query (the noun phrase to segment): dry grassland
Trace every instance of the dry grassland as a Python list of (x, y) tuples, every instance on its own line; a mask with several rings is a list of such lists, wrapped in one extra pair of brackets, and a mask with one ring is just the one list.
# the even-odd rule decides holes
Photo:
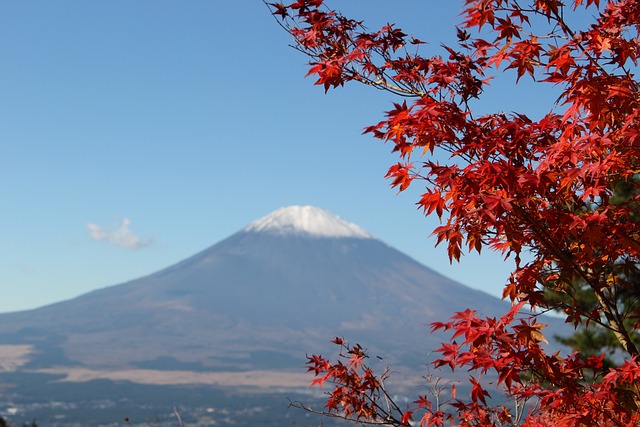
[(0, 345), (0, 372), (12, 372), (29, 361), (28, 356), (32, 350), (32, 345)]
[(206, 385), (252, 387), (263, 388), (307, 388), (312, 377), (308, 374), (303, 372), (273, 371), (213, 372), (167, 371), (140, 369), (129, 369), (113, 371), (109, 370), (98, 370), (82, 368), (65, 368), (61, 367), (38, 370), (34, 372), (66, 375), (61, 381), (74, 382), (84, 382), (99, 379), (106, 379), (114, 381), (129, 381), (142, 384), (165, 385)]

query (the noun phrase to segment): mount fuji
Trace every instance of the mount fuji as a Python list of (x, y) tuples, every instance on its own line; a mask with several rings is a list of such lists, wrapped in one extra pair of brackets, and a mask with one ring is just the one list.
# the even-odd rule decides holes
[(10, 369), (27, 371), (67, 367), (100, 370), (140, 369), (220, 372), (299, 369), (305, 363), (305, 354), (323, 352), (332, 347), (329, 342), (334, 336), (343, 336), (351, 342), (359, 342), (394, 365), (411, 365), (418, 370), (425, 362), (425, 357), (447, 337), (429, 334), (428, 323), (449, 318), (455, 312), (470, 308), (491, 316), (501, 315), (509, 308), (506, 302), (448, 279), (391, 247), (356, 225), (318, 208), (307, 206), (293, 206), (280, 209), (252, 223), (226, 239), (181, 262), (148, 276), (88, 293), (73, 299), (32, 310), (0, 315), (0, 345), (25, 349), (20, 362)]

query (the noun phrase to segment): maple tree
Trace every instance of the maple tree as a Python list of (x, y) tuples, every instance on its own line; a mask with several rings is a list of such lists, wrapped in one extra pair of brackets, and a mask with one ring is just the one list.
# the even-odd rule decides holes
[[(422, 395), (407, 409), (392, 403), (384, 388), (385, 373), (376, 376), (366, 364), (363, 348), (335, 340), (342, 350), (336, 363), (315, 355), (307, 363), (316, 376), (315, 384), (334, 383), (327, 405), (327, 413), (371, 424), (406, 426), (415, 420), (423, 426), (439, 426), (449, 422), (459, 426), (554, 425), (581, 426), (599, 425), (634, 426), (640, 425), (640, 368), (638, 361), (640, 314), (640, 224), (637, 213), (640, 200), (640, 86), (635, 74), (640, 53), (640, 0), (569, 0), (464, 0), (455, 45), (442, 47), (442, 55), (420, 55), (421, 41), (391, 24), (370, 32), (362, 22), (346, 17), (326, 6), (323, 0), (299, 0), (289, 4), (269, 3), (273, 14), (294, 39), (294, 47), (310, 57), (310, 73), (326, 91), (355, 81), (396, 94), (400, 98), (380, 122), (365, 128), (365, 133), (392, 145), (400, 160), (387, 173), (392, 185), (402, 191), (419, 182), (423, 186), (418, 204), (426, 215), (437, 215), (442, 223), (434, 231), (438, 244), (446, 245), (450, 260), (458, 262), (464, 251), (494, 250), (514, 261), (514, 269), (502, 296), (513, 301), (513, 308), (501, 318), (483, 318), (471, 309), (454, 315), (449, 321), (432, 324), (433, 330), (452, 331), (451, 341), (442, 345), (434, 365), (470, 370), (471, 395), (464, 399), (452, 393), (447, 403)], [(493, 78), (511, 74), (518, 84), (523, 78), (558, 90), (559, 98), (538, 119), (519, 112), (474, 114)], [(538, 310), (558, 310), (583, 333), (591, 327), (607, 340), (567, 355), (545, 353), (544, 326), (533, 316), (525, 318), (517, 314), (525, 304)], [(514, 404), (494, 404), (480, 378), (489, 373), (497, 375), (499, 385)], [(603, 347), (619, 348), (619, 363), (615, 368), (597, 351)], [(576, 29), (572, 16), (590, 17), (589, 24)]]

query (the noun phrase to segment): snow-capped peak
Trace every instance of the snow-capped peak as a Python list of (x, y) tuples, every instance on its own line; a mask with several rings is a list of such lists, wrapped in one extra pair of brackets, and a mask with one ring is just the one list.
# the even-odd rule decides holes
[(316, 237), (340, 237), (373, 238), (373, 236), (358, 226), (339, 217), (327, 211), (311, 206), (292, 206), (281, 208), (264, 217), (253, 222), (242, 230), (246, 232), (256, 231), (282, 235), (310, 235)]

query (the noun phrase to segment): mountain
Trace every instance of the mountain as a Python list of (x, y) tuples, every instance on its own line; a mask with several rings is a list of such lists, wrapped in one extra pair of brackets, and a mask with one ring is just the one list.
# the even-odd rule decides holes
[(112, 370), (137, 368), (220, 372), (298, 368), (303, 365), (306, 353), (326, 352), (331, 346), (328, 342), (337, 335), (358, 342), (391, 362), (421, 368), (429, 352), (438, 347), (443, 337), (429, 334), (428, 323), (449, 318), (451, 314), (469, 307), (488, 315), (500, 315), (508, 309), (506, 302), (448, 279), (391, 247), (356, 225), (318, 208), (294, 206), (280, 209), (254, 222), (226, 239), (183, 261), (148, 276), (85, 294), (74, 299), (27, 311), (0, 315), (0, 343), (28, 349), (20, 369), (26, 370), (58, 367)]

